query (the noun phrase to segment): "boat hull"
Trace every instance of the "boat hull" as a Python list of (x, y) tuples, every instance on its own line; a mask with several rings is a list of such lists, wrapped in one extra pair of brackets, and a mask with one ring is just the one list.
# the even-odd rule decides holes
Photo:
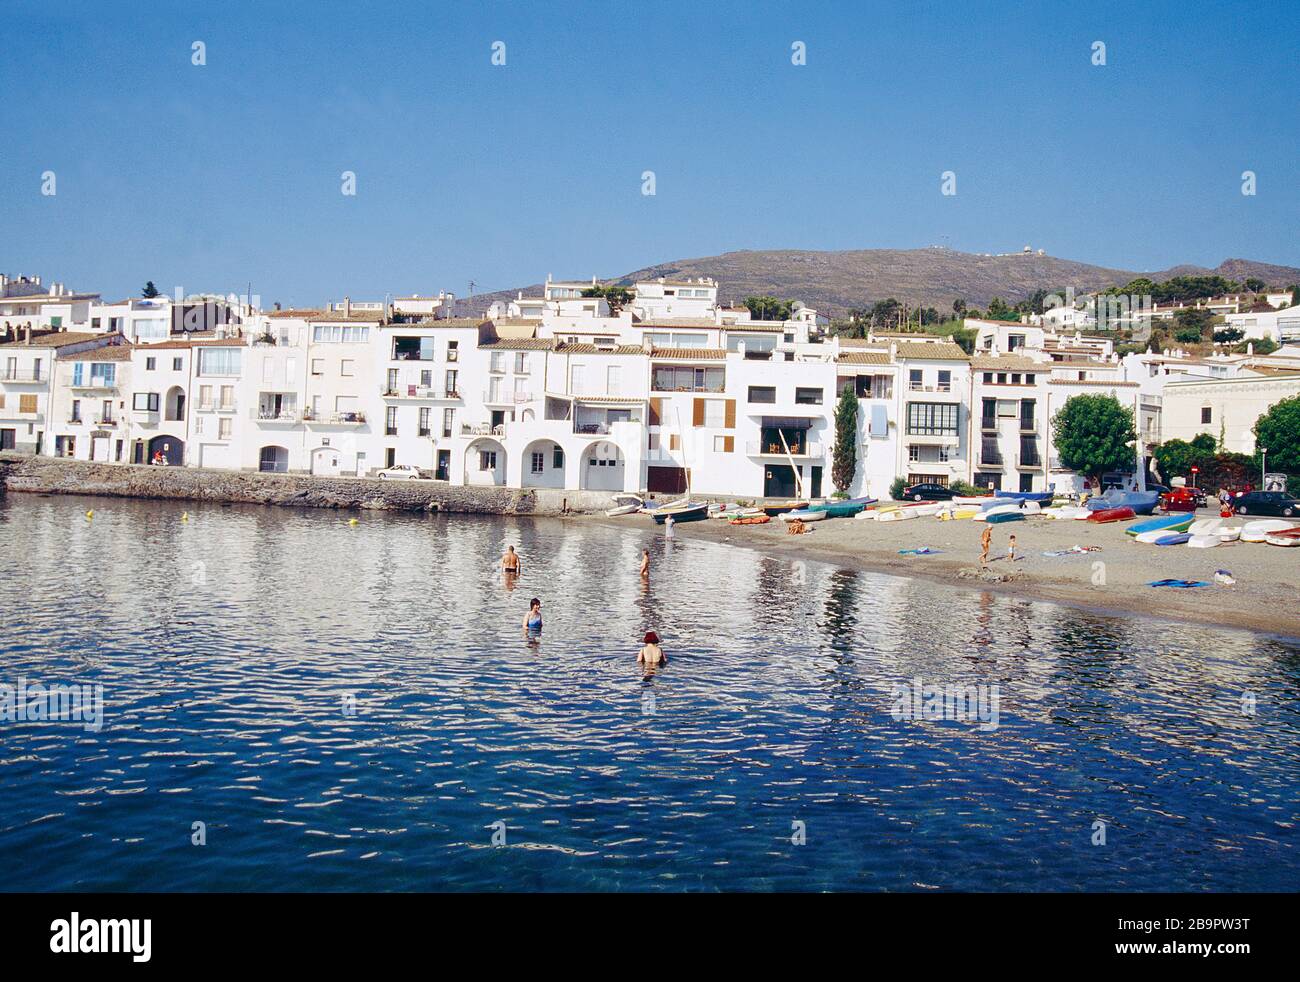
[(1093, 511), (1088, 517), (1088, 521), (1099, 524), (1130, 520), (1137, 516), (1134, 509), (1127, 506), (1122, 507), (1106, 508)]
[(781, 513), (778, 517), (780, 520), (788, 522), (800, 521), (803, 522), (811, 522), (822, 521), (829, 517), (825, 511), (816, 511), (808, 509), (799, 509)]
[(1158, 531), (1175, 532), (1187, 531), (1193, 522), (1193, 517), (1189, 515), (1166, 515), (1136, 523), (1125, 530), (1128, 535), (1137, 536), (1145, 533)]
[(1001, 511), (986, 515), (986, 521), (990, 524), (1002, 524), (1019, 521), (1025, 521), (1025, 514), (1017, 509), (1012, 511)]
[(696, 505), (671, 509), (657, 509), (651, 514), (656, 524), (663, 524), (668, 517), (672, 517), (675, 523), (708, 519), (708, 506), (706, 502)]

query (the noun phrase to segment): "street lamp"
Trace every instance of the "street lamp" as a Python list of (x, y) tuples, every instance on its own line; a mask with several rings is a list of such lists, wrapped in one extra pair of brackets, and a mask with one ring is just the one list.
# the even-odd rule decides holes
[(1261, 488), (1264, 488), (1266, 483), (1266, 461), (1268, 450), (1261, 447)]

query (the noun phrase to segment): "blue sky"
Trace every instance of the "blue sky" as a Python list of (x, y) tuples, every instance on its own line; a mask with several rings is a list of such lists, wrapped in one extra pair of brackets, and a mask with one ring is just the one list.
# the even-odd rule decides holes
[[(371, 3), (95, 3), (7, 4), (0, 80), (9, 122), (0, 160), (0, 271), (38, 274), (113, 297), (135, 294), (147, 278), (165, 290), (245, 290), (288, 303), (466, 289), (471, 278), (482, 292), (558, 277), (613, 276), (657, 262), (747, 248), (910, 248), (945, 242), (960, 251), (1012, 251), (1028, 243), (1055, 256), (1138, 270), (1243, 257), (1300, 266), (1297, 4), (1077, 3)], [(941, 172), (957, 173), (957, 196), (940, 195)], [(1257, 195), (1241, 194), (1242, 171), (1257, 173)], [(356, 172), (357, 195), (342, 195), (340, 174)], [(807, 65), (791, 65), (792, 42), (807, 44)], [(57, 174), (57, 195), (41, 195), (42, 172)], [(491, 65), (492, 42), (506, 42), (506, 66)], [(656, 195), (641, 195), (642, 171), (656, 172)], [(205, 42), (207, 65), (191, 65), (193, 41)], [(1091, 65), (1091, 45), (1105, 42), (1107, 65)]]

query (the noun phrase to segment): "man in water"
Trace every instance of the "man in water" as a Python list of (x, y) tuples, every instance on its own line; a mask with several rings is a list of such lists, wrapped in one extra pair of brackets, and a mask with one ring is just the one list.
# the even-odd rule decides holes
[(520, 560), (514, 549), (512, 544), (507, 549), (501, 560), (501, 566), (504, 572), (508, 575), (518, 575), (521, 570), (521, 565)]
[(648, 549), (643, 549), (642, 557), (640, 567), (640, 574), (643, 579), (648, 579), (650, 570), (650, 555)]
[(990, 525), (986, 524), (980, 538), (981, 548), (980, 562), (981, 566), (987, 566), (988, 562), (988, 554), (990, 549), (992, 537), (992, 529)]

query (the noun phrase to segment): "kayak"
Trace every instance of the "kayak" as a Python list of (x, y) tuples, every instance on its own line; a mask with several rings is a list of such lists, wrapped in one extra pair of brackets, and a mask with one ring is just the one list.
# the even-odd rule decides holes
[(1194, 516), (1186, 514), (1175, 514), (1162, 516), (1138, 522), (1126, 528), (1126, 534), (1135, 536), (1150, 532), (1159, 531), (1176, 532), (1187, 531), (1193, 522)]
[(1110, 523), (1134, 519), (1136, 513), (1133, 508), (1126, 506), (1122, 507), (1105, 508), (1092, 511), (1087, 520), (1094, 523)]

